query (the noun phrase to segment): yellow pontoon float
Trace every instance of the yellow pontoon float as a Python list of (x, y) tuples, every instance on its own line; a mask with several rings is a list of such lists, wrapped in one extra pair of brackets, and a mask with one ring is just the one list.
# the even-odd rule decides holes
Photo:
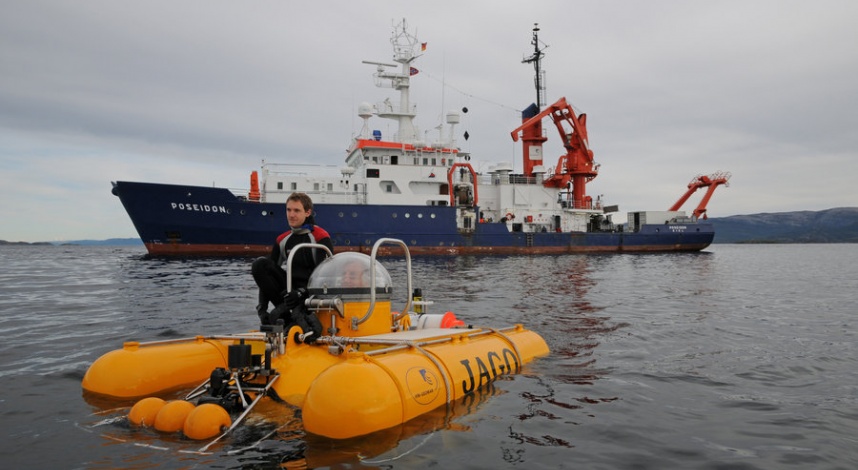
[[(300, 408), (305, 431), (328, 438), (343, 439), (364, 435), (396, 426), (473, 393), (502, 375), (519, 372), (523, 364), (550, 352), (545, 341), (536, 333), (518, 325), (500, 329), (466, 326), (450, 312), (439, 314), (422, 313), (431, 302), (408, 298), (401, 314), (391, 311), (391, 277), (376, 259), (381, 244), (399, 244), (405, 253), (408, 294), (412, 293), (411, 259), (404, 241), (383, 238), (374, 245), (370, 256), (354, 252), (340, 253), (321, 262), (309, 280), (305, 310), (316, 317), (324, 332), (305, 331), (307, 323), (285, 327), (282, 323), (262, 326), (258, 332), (221, 336), (207, 336), (145, 343), (125, 342), (122, 348), (105, 354), (92, 364), (81, 381), (84, 392), (111, 399), (132, 400), (143, 398), (132, 407), (127, 419), (132, 423), (166, 432), (182, 432), (191, 439), (213, 439), (211, 446), (239, 425), (264, 396)], [(361, 286), (342, 283), (342, 274), (348, 264), (362, 266)], [(165, 401), (157, 396), (197, 386), (181, 400)], [(321, 245), (305, 244), (301, 248), (328, 249)], [(291, 266), (294, 249), (286, 263)]]

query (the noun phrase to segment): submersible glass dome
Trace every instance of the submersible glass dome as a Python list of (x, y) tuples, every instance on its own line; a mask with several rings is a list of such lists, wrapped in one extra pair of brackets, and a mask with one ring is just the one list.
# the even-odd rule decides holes
[[(371, 285), (371, 272), (370, 268), (372, 261), (371, 257), (363, 253), (351, 252), (343, 252), (327, 259), (317, 266), (313, 272), (308, 282), (308, 290), (315, 293), (350, 292), (368, 292)], [(375, 261), (375, 280), (376, 292), (389, 292), (392, 284), (390, 274), (381, 264)]]

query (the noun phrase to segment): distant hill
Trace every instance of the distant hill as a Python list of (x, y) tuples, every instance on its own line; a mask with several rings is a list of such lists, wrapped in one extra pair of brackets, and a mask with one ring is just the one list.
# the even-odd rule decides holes
[(55, 243), (53, 244), (70, 245), (97, 246), (134, 246), (138, 245), (143, 246), (142, 240), (138, 238), (111, 238), (113, 239), (99, 240), (82, 240), (66, 241)]
[(12, 242), (4, 240), (0, 240), (0, 246), (7, 245), (31, 245), (35, 246), (66, 245), (99, 246), (143, 246), (143, 242), (138, 238), (125, 238), (121, 239), (117, 238), (102, 240), (79, 240), (56, 242)]
[(708, 218), (715, 228), (716, 233), (714, 243), (858, 243), (858, 207), (836, 208), (819, 211), (804, 211), (739, 215), (720, 218)]
[(33, 243), (25, 242), (12, 242), (4, 240), (0, 240), (0, 246), (9, 245), (19, 246), (20, 245), (50, 245), (50, 243), (46, 242), (37, 242)]

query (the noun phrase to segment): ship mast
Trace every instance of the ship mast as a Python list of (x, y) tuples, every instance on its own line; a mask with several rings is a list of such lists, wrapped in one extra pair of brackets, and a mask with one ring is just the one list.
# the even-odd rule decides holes
[(541, 60), (544, 56), (543, 50), (546, 48), (540, 49), (539, 46), (538, 34), (539, 30), (538, 23), (534, 23), (533, 34), (531, 43), (534, 47), (534, 51), (532, 55), (522, 60), (522, 63), (533, 63), (535, 71), (535, 81), (534, 79), (537, 99), (536, 104), (539, 110), (541, 110), (545, 103), (545, 72), (541, 68)]
[(377, 87), (390, 87), (400, 92), (400, 103), (394, 103), (387, 99), (377, 110), (377, 117), (398, 121), (398, 141), (405, 143), (413, 143), (418, 140), (418, 132), (413, 123), (416, 113), (414, 106), (410, 102), (410, 77), (415, 72), (409, 64), (420, 56), (414, 52), (418, 44), (418, 39), (407, 31), (406, 19), (404, 19), (396, 27), (391, 38), (391, 43), (393, 47), (393, 60), (398, 63), (400, 68), (399, 72), (385, 70), (391, 68), (399, 67), (395, 64), (369, 61), (363, 61), (363, 63), (377, 65), (377, 70), (374, 75)]
[[(544, 142), (548, 139), (543, 135), (541, 120), (535, 120), (528, 126), (522, 129), (522, 146), (523, 176), (532, 177), (537, 173), (544, 172), (542, 151)], [(537, 102), (532, 104), (522, 111), (522, 123), (528, 122), (535, 116), (539, 114), (544, 104), (544, 72), (541, 68), (541, 60), (544, 56), (543, 49), (539, 50), (538, 30), (538, 23), (534, 23), (532, 42), (534, 49), (532, 56), (524, 58), (521, 63), (533, 63), (535, 70), (535, 84), (537, 95)], [(514, 140), (517, 138), (514, 131)]]

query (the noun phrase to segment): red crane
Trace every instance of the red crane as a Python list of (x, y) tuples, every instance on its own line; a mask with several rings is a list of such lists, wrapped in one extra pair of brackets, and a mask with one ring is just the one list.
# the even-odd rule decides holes
[(678, 211), (681, 207), (696, 190), (703, 187), (708, 187), (707, 191), (694, 211), (693, 216), (698, 219), (702, 216), (706, 220), (706, 207), (716, 188), (721, 185), (729, 186), (728, 182), (731, 176), (730, 172), (717, 172), (710, 175), (698, 175), (694, 177), (688, 185), (688, 189), (682, 197), (667, 210), (672, 211)]
[(593, 152), (589, 148), (586, 124), (586, 114), (577, 114), (564, 97), (541, 112), (523, 120), (523, 124), (511, 132), (512, 139), (518, 142), (520, 131), (523, 144), (524, 176), (531, 177), (534, 173), (535, 162), (542, 162), (542, 144), (547, 140), (542, 134), (541, 121), (545, 116), (550, 116), (560, 134), (566, 153), (559, 158), (554, 171), (543, 183), (547, 187), (564, 188), (571, 180), (574, 208), (592, 209), (592, 198), (586, 195), (586, 183), (598, 176), (598, 166), (594, 162)]

